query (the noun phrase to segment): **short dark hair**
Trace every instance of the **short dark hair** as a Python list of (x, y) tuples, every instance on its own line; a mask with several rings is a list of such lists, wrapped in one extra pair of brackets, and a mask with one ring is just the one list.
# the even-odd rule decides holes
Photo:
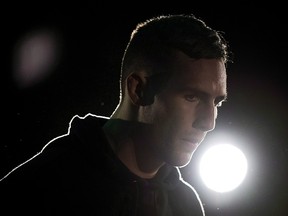
[(147, 20), (138, 24), (131, 34), (130, 40), (126, 47), (122, 60), (120, 84), (122, 89), (124, 88), (125, 80), (130, 73), (134, 71), (144, 69), (149, 73), (153, 74), (165, 67), (172, 57), (175, 50), (181, 51), (192, 58), (198, 59), (202, 58), (213, 59), (218, 58), (223, 60), (226, 64), (229, 58), (228, 51), (228, 46), (221, 32), (214, 30), (208, 26), (200, 19), (191, 14), (178, 14), (174, 15), (161, 15)]

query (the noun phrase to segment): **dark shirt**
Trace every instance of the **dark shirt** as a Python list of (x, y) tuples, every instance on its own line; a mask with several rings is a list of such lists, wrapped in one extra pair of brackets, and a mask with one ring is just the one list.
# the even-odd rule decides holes
[(78, 215), (132, 216), (151, 216), (155, 215), (168, 216), (172, 215), (179, 216), (203, 216), (204, 212), (202, 204), (194, 188), (182, 179), (179, 169), (168, 165), (163, 166), (154, 178), (149, 180), (140, 178), (129, 171), (113, 152), (102, 130), (107, 118), (89, 114), (83, 118), (75, 116), (70, 123), (69, 132), (52, 140), (36, 155), (15, 169), (0, 182), (1, 206), (1, 215), (54, 215)]

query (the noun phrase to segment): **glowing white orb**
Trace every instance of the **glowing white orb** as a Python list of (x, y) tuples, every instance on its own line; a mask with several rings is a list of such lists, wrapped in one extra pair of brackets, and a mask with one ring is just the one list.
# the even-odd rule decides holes
[(247, 160), (245, 156), (241, 150), (236, 147), (232, 145), (226, 144), (219, 144), (221, 145), (216, 145), (207, 150), (203, 155), (200, 161), (200, 165), (199, 169), (200, 171), (200, 175), (205, 185), (209, 188), (217, 192), (221, 192), (221, 193), (230, 191), (234, 189), (240, 185), (244, 179), (246, 175), (247, 171)]

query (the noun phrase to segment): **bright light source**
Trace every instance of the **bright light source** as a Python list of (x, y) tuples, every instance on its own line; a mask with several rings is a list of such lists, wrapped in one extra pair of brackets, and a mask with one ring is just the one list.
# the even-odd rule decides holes
[(221, 193), (230, 191), (234, 189), (240, 185), (244, 179), (246, 175), (247, 171), (247, 161), (245, 156), (241, 150), (234, 146), (229, 144), (218, 144), (220, 145), (215, 145), (206, 151), (203, 155), (200, 161), (200, 175), (205, 185), (209, 188), (217, 192), (221, 192)]

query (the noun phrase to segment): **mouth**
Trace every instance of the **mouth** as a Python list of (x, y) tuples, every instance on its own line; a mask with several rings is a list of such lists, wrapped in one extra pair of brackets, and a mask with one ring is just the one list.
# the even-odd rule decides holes
[(191, 149), (195, 149), (199, 146), (200, 142), (199, 140), (193, 139), (185, 139), (185, 138), (181, 140), (184, 142), (185, 146), (187, 146), (187, 148)]

